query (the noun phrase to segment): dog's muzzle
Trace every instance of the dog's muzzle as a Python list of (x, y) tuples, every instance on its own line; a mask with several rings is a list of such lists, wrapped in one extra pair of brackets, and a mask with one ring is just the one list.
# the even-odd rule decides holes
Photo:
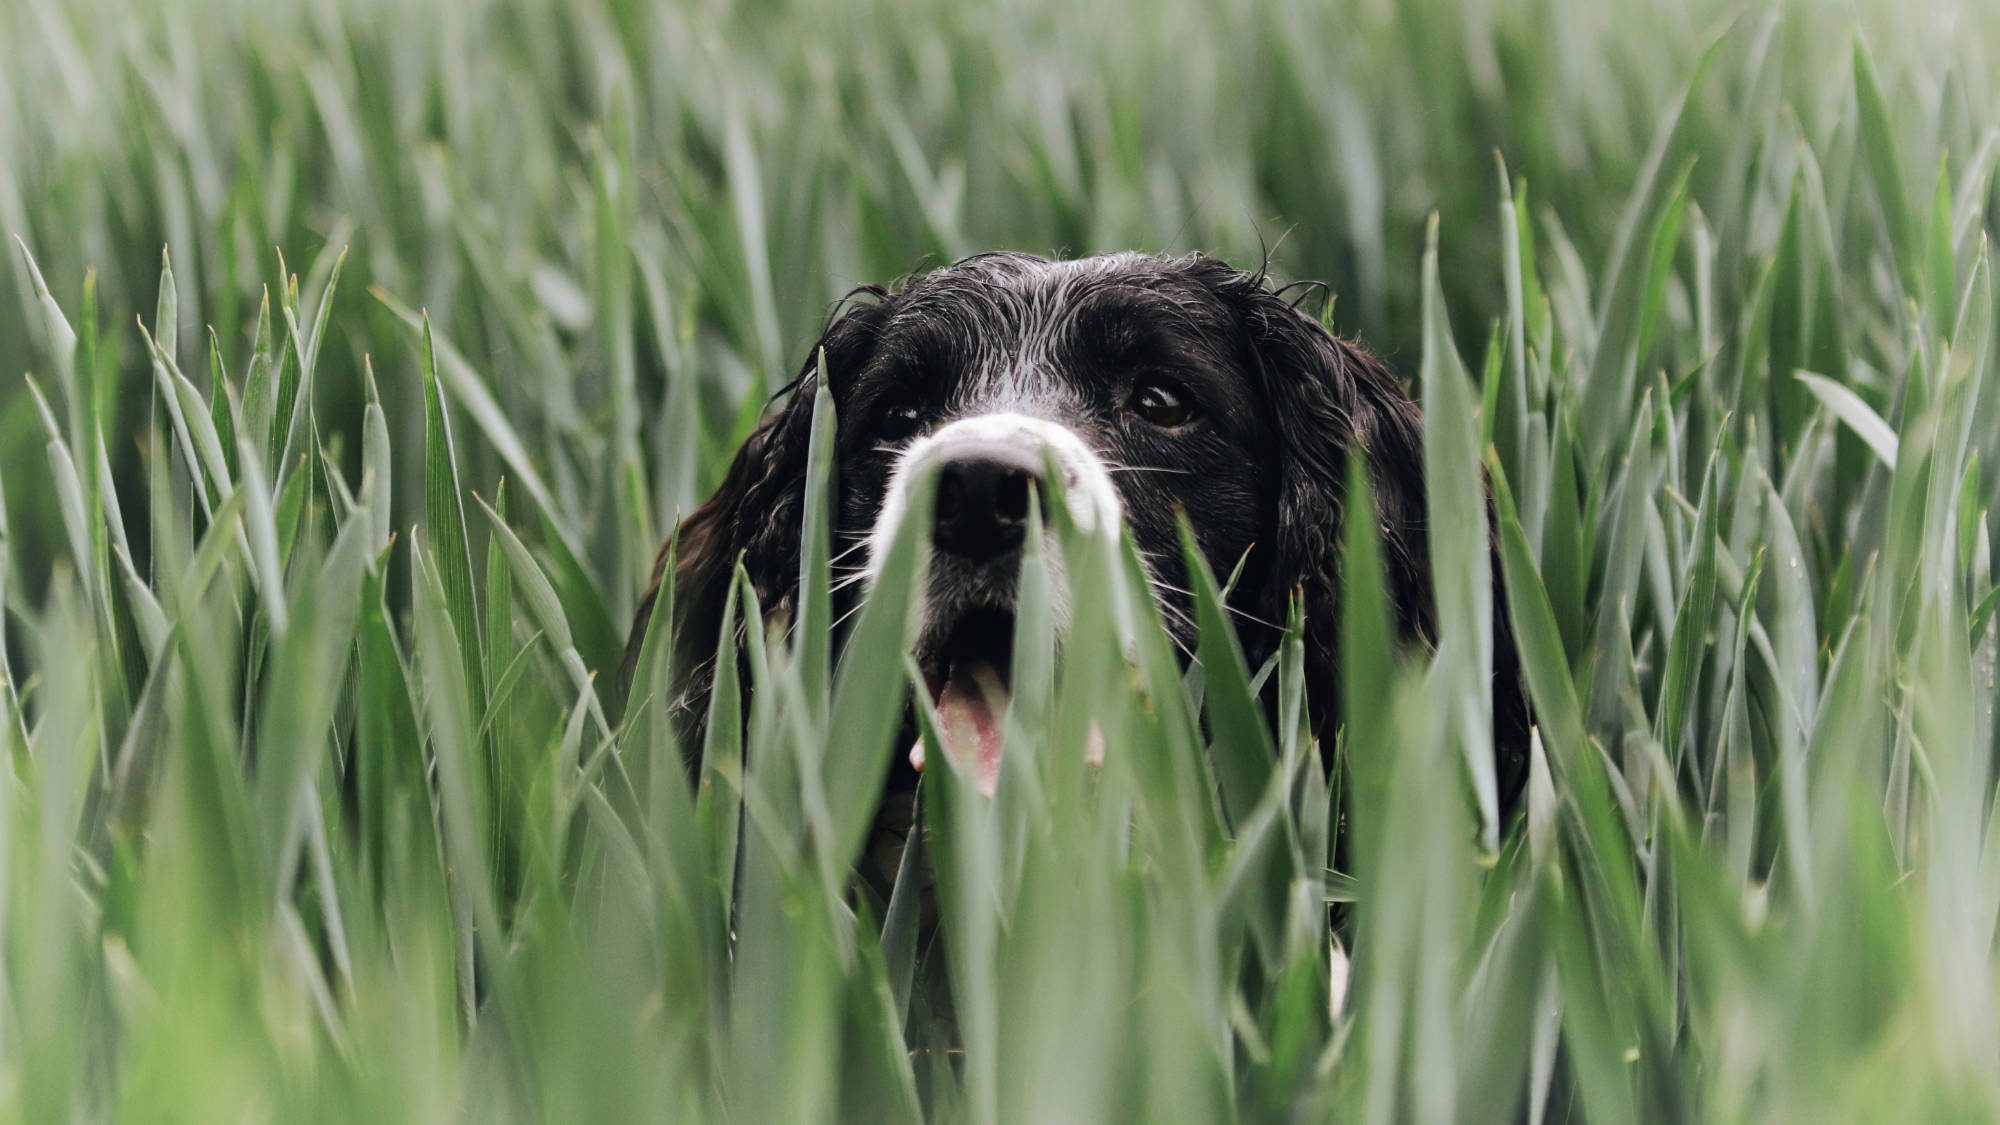
[[(1107, 465), (1074, 430), (1057, 423), (1010, 412), (960, 419), (912, 443), (898, 459), (870, 545), (871, 584), (907, 509), (911, 484), (921, 472), (936, 469), (936, 496), (929, 538), (934, 566), (920, 605), (919, 654), (944, 750), (960, 768), (970, 768), (981, 790), (991, 795), (997, 784), (1010, 670), (1015, 586), (1035, 494), (1048, 495), (1054, 471), (1076, 529), (1094, 537), (1115, 536), (1123, 509)], [(1066, 628), (1068, 604), (1059, 554), (1051, 541), (1048, 555), (1058, 638)], [(922, 770), (925, 752), (920, 738), (909, 753), (912, 765)]]
[(1106, 464), (1075, 431), (1058, 423), (1015, 413), (993, 413), (957, 420), (911, 443), (897, 459), (871, 539), (869, 564), (871, 585), (887, 555), (890, 541), (908, 506), (910, 488), (917, 474), (935, 464), (939, 470), (938, 491), (931, 538), (935, 546), (948, 553), (987, 563), (1020, 546), (1026, 524), (1030, 485), (1046, 491), (1045, 468), (1052, 463), (1060, 473), (1067, 507), (1079, 531), (1114, 534), (1122, 515), (1122, 506)]

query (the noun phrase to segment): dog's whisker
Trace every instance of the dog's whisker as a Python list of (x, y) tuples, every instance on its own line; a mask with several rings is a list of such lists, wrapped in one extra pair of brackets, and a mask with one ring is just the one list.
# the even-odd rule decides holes
[(1196, 625), (1191, 616), (1184, 610), (1167, 602), (1156, 600), (1163, 622), (1169, 625), (1194, 630)]
[[(1236, 607), (1223, 602), (1222, 607), (1225, 611), (1245, 621), (1273, 629), (1280, 628), (1276, 624)], [(1160, 591), (1178, 594), (1192, 599), (1194, 596), (1191, 590), (1155, 579), (1152, 584), (1156, 591)]]
[(1167, 629), (1165, 634), (1173, 648), (1191, 662), (1196, 662), (1196, 655), (1192, 647), (1186, 642), (1172, 629)]
[(861, 611), (866, 604), (864, 600), (851, 607), (834, 620), (830, 628), (834, 631), (838, 630), (848, 621)]
[(1116, 454), (1109, 449), (1095, 448), (1091, 451), (1098, 457), (1107, 473), (1156, 473), (1191, 476), (1196, 475), (1195, 470), (1162, 466), (1143, 466), (1126, 464), (1119, 461)]
[[(1149, 585), (1156, 591), (1178, 594), (1192, 599), (1194, 595), (1190, 589), (1170, 582), (1161, 577), (1153, 565), (1149, 565), (1147, 577)], [(1249, 622), (1273, 629), (1280, 628), (1276, 624), (1225, 602), (1222, 607), (1229, 613)], [(1167, 560), (1163, 553), (1153, 552), (1140, 548), (1137, 553), (1149, 564), (1164, 564)]]
[(830, 630), (837, 633), (846, 623), (857, 614), (861, 606), (857, 605), (841, 615), (831, 623)]
[(870, 539), (866, 536), (856, 536), (857, 541), (831, 557), (830, 563), (836, 566), (856, 552), (864, 549), (869, 545)]

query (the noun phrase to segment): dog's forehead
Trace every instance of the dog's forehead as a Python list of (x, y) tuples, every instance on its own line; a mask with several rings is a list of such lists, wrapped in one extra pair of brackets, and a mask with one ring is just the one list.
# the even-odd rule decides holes
[(1080, 281), (1120, 274), (1158, 273), (1168, 267), (1168, 261), (1135, 250), (1073, 259), (1049, 259), (1019, 252), (997, 252), (969, 257), (933, 275), (937, 277), (959, 276), (1022, 292), (1044, 291)]
[(1138, 252), (1124, 252), (1077, 259), (1052, 260), (1017, 252), (998, 252), (973, 256), (925, 276), (907, 289), (898, 318), (903, 321), (945, 311), (954, 305), (984, 306), (1001, 313), (1049, 313), (1072, 307), (1089, 293), (1127, 286), (1137, 289), (1153, 287), (1173, 273), (1174, 262)]
[(1066, 260), (1050, 260), (1022, 253), (1000, 252), (971, 257), (918, 279), (898, 294), (891, 311), (886, 338), (912, 346), (889, 349), (950, 358), (963, 376), (1026, 375), (1027, 369), (1046, 370), (1068, 342), (1084, 339), (1114, 346), (1167, 335), (1204, 350), (1228, 329), (1229, 317), (1221, 302), (1188, 272), (1186, 260), (1129, 252)]

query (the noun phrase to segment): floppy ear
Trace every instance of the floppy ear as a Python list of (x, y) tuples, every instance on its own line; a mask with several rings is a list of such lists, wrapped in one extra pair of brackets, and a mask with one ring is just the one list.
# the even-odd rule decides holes
[[(827, 373), (836, 380), (867, 362), (885, 313), (885, 304), (851, 305), (846, 300), (807, 357), (794, 381), (774, 397), (768, 412), (742, 444), (713, 495), (680, 523), (674, 540), (676, 621), (672, 622), (677, 667), (691, 672), (715, 652), (729, 584), (739, 557), (767, 613), (788, 607), (796, 593), (805, 480), (815, 396), (819, 393), (819, 356), (824, 352)], [(669, 551), (662, 545), (628, 640), (625, 669), (629, 676), (665, 575)], [(883, 289), (868, 287), (849, 295), (884, 296)]]
[(1337, 337), (1268, 286), (1263, 275), (1246, 273), (1209, 259), (1196, 267), (1239, 321), (1250, 366), (1261, 383), (1278, 441), (1279, 457), (1275, 534), (1262, 610), (1271, 620), (1281, 620), (1294, 589), (1303, 596), (1306, 619), (1307, 678), (1316, 729), (1338, 714), (1339, 555), (1348, 450), (1357, 448), (1365, 455), (1380, 521), (1383, 558), (1400, 634), (1427, 643), (1435, 631), (1429, 583), (1420, 412), (1385, 367), (1363, 349)]
[[(1363, 453), (1377, 510), (1386, 579), (1402, 639), (1429, 646), (1435, 639), (1435, 612), (1430, 580), (1421, 411), (1393, 374), (1363, 348), (1340, 338), (1270, 288), (1262, 277), (1226, 268), (1210, 282), (1237, 311), (1255, 367), (1271, 407), (1280, 453), (1276, 539), (1265, 614), (1279, 621), (1294, 582), (1305, 599), (1307, 679), (1316, 730), (1339, 714), (1339, 560), (1348, 450)], [(1503, 802), (1511, 799), (1524, 779), (1529, 719), (1496, 559), (1494, 569), (1494, 729)]]

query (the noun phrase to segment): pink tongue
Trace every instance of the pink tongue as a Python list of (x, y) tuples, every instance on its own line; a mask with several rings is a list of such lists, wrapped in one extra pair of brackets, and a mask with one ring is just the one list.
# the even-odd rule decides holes
[[(941, 741), (948, 757), (956, 768), (972, 768), (976, 784), (983, 795), (991, 796), (996, 789), (1003, 738), (1002, 719), (1007, 692), (994, 668), (983, 662), (956, 670), (938, 695), (935, 705)], [(924, 745), (920, 738), (910, 752), (911, 765), (920, 771), (924, 766)]]

